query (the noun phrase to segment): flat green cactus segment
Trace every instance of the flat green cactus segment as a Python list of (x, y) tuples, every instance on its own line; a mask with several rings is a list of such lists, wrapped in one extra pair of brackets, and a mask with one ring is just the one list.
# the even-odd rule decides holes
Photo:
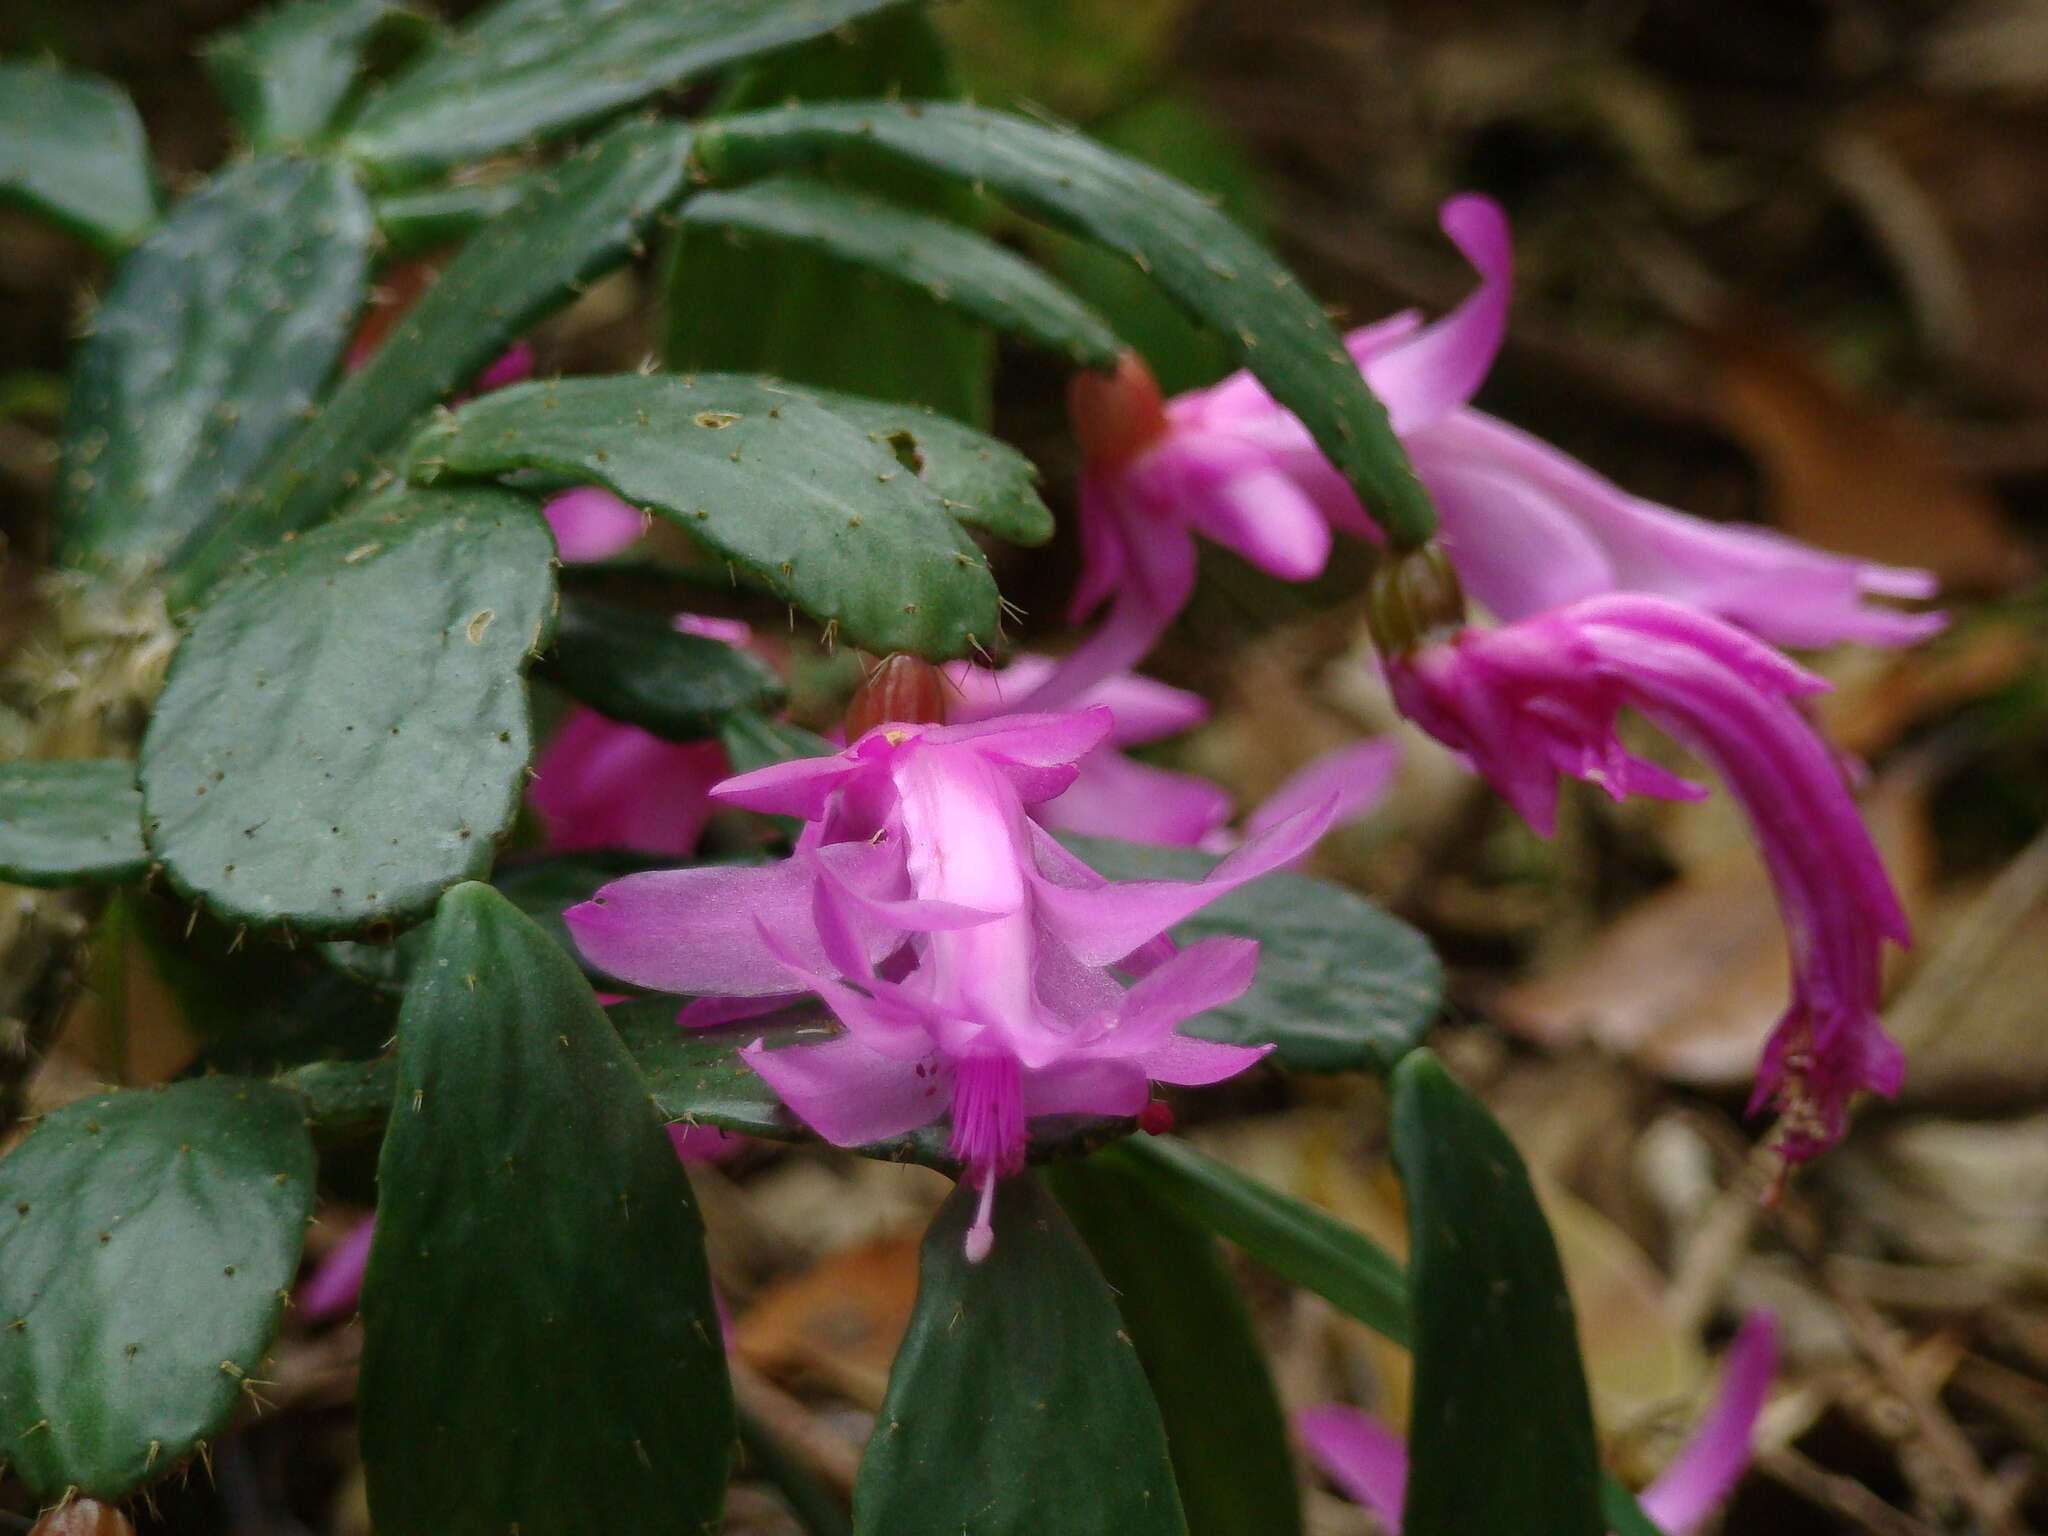
[(119, 251), (141, 237), (156, 217), (157, 201), (144, 130), (128, 95), (112, 83), (97, 77), (20, 64), (0, 63), (0, 201), (25, 205), (106, 251)]
[[(992, 410), (993, 336), (963, 311), (812, 244), (684, 221), (671, 236), (665, 260), (662, 355), (671, 372), (755, 372), (888, 400), (913, 401), (985, 426)], [(951, 98), (958, 87), (947, 46), (924, 8), (905, 8), (753, 62), (735, 73), (704, 115), (709, 118), (801, 101)], [(888, 166), (853, 174), (825, 165), (818, 177), (967, 225), (986, 213), (969, 188), (915, 168)]]
[(301, 424), (335, 370), (365, 291), (373, 227), (367, 200), (346, 167), (311, 161), (260, 158), (229, 169), (183, 202), (118, 269), (77, 360), (62, 436), (57, 533), (60, 558), (80, 567), (152, 562), (229, 510)]
[[(502, 864), (492, 874), (490, 883), (574, 958), (578, 953), (561, 919), (564, 910), (589, 899), (604, 885), (627, 874), (673, 865), (676, 861), (614, 850), (579, 850)], [(347, 976), (385, 992), (402, 992), (427, 945), (430, 929), (420, 925), (397, 936), (394, 942), (379, 944), (338, 941), (322, 946), (323, 957)], [(609, 980), (591, 967), (585, 973), (602, 982)]]
[(388, 39), (417, 44), (432, 31), (432, 23), (423, 12), (394, 0), (290, 0), (243, 25), (208, 39), (201, 51), (204, 64), (249, 143), (259, 150), (312, 147), (320, 143), (345, 103), (373, 46)]
[(918, 471), (921, 480), (944, 499), (954, 520), (1019, 545), (1036, 546), (1049, 541), (1055, 530), (1054, 518), (1037, 491), (1038, 471), (1028, 458), (994, 437), (925, 406), (882, 401), (799, 385), (800, 391), (883, 443)]
[(1406, 1344), (1410, 1335), (1407, 1280), (1399, 1262), (1363, 1234), (1316, 1207), (1274, 1189), (1201, 1152), (1174, 1136), (1135, 1136), (1103, 1154), (1101, 1161), (1141, 1179), (1159, 1196), (1189, 1220), (1230, 1241), (1292, 1283), (1312, 1291), (1393, 1342)]
[(667, 122), (621, 124), (534, 184), (526, 202), (473, 237), (365, 366), (351, 374), (316, 417), (290, 441), (249, 497), (177, 552), (174, 596), (190, 602), (246, 552), (311, 526), (377, 478), (381, 456), (399, 447), (422, 416), (468, 384), (528, 328), (636, 249), (643, 231), (681, 188), (689, 129)]
[(962, 1250), (980, 1191), (962, 1184), (939, 1210), (922, 1244), (916, 1305), (860, 1468), (854, 1495), (855, 1536), (956, 1536), (963, 1531), (1014, 1536), (1050, 1529), (1138, 1536), (1188, 1536), (1159, 1413), (1108, 1284), (1068, 1219), (1032, 1174), (1002, 1179), (994, 1199), (994, 1248), (980, 1264), (967, 1262)]
[(374, 205), (378, 226), (392, 255), (401, 256), (456, 242), (515, 210), (551, 173), (547, 167), (517, 169), (489, 177), (458, 180), (388, 193), (375, 199)]
[(1083, 367), (1106, 368), (1113, 365), (1123, 345), (1103, 319), (1051, 277), (1002, 246), (950, 220), (914, 211), (871, 194), (805, 177), (782, 175), (735, 190), (702, 193), (685, 204), (680, 218), (685, 228), (721, 229), (740, 237), (758, 235), (827, 254), (915, 289), (940, 304), (960, 310), (998, 330), (1036, 343)]
[(260, 557), (218, 589), (183, 638), (143, 743), (140, 767), (147, 839), (176, 887), (230, 920), (338, 937), (425, 914), (445, 887), (488, 869), (494, 838), (511, 823), (532, 749), (524, 671), (546, 638), (553, 608), (552, 540), (534, 502), (507, 491), (479, 488), (397, 494)]
[(135, 764), (121, 760), (14, 763), (0, 769), (0, 880), (26, 885), (55, 886), (86, 882), (117, 882), (137, 878), (150, 861), (141, 834), (142, 802), (135, 784)]
[[(1201, 1015), (1184, 1026), (1187, 1033), (1236, 1044), (1273, 1044), (1277, 1062), (1298, 1071), (1388, 1070), (1417, 1045), (1442, 1006), (1444, 981), (1441, 963), (1423, 935), (1349, 890), (1291, 873), (1273, 873), (1241, 887), (1174, 928), (1173, 938), (1184, 945), (1221, 934), (1254, 938), (1261, 945), (1256, 980), (1244, 996)], [(1192, 849), (1160, 847), (1099, 838), (1066, 837), (1061, 840), (1098, 872), (1114, 880), (1198, 880), (1218, 861)]]
[(1461, 1536), (1474, 1531), (1514, 1531), (1532, 1536), (1597, 1536), (1605, 1530), (1596, 1437), (1571, 1303), (1555, 1244), (1518, 1152), (1493, 1116), (1427, 1051), (1409, 1056), (1393, 1076), (1392, 1148), (1406, 1203), (1415, 1375), (1403, 1528), (1413, 1536)]
[(534, 383), (501, 390), (471, 402), (420, 434), (406, 456), (412, 477), (451, 480), (531, 470), (596, 484), (676, 524), (743, 573), (834, 630), (840, 640), (883, 653), (903, 649), (937, 660), (968, 655), (995, 642), (999, 620), (997, 592), (985, 559), (951, 517), (942, 497), (858, 426), (791, 389), (751, 376), (662, 377), (633, 374)]
[(1162, 1416), (1190, 1536), (1302, 1536), (1300, 1501), (1284, 1417), (1272, 1377), (1239, 1289), (1210, 1234), (1153, 1191), (1142, 1178), (1107, 1158), (1060, 1163), (1047, 1171), (1047, 1182), (1108, 1280)]
[(714, 738), (722, 721), (737, 710), (773, 710), (781, 704), (786, 689), (775, 672), (751, 653), (708, 637), (681, 631), (664, 618), (579, 595), (566, 593), (552, 648), (542, 659), (540, 675), (598, 713), (671, 741), (684, 742)]
[(228, 1076), (81, 1099), (49, 1115), (0, 1165), (0, 1453), (33, 1491), (49, 1499), (71, 1488), (102, 1499), (117, 1498), (167, 1472), (225, 1425), (270, 1346), (294, 1271), (313, 1194), (314, 1158), (297, 1097), (273, 1085)]
[(1434, 513), (1387, 419), (1317, 303), (1258, 241), (1190, 188), (1069, 130), (953, 101), (799, 105), (717, 119), (701, 127), (693, 155), (715, 185), (735, 184), (836, 156), (873, 156), (930, 167), (1000, 194), (1023, 210), (1130, 256), (1182, 307), (1223, 336), (1279, 403), (1295, 413), (1399, 544), (1426, 539), (1434, 524)]
[(505, 1532), (716, 1531), (735, 1427), (699, 1218), (687, 1182), (639, 1074), (570, 958), (489, 887), (462, 884), (444, 896), (399, 1021), (397, 1103), (380, 1156), (378, 1224), (363, 1291), (362, 1441), (372, 1516), (388, 1536), (504, 1536)]
[(427, 56), (369, 99), (347, 127), (342, 146), (388, 181), (400, 180), (589, 124), (686, 79), (823, 34), (900, 4), (904, 0), (500, 0), (466, 25), (448, 47)]

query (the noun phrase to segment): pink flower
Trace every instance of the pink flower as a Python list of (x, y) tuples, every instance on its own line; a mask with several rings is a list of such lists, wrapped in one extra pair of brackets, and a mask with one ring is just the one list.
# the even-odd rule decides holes
[(723, 747), (716, 741), (672, 743), (578, 705), (569, 711), (535, 761), (529, 796), (542, 821), (548, 846), (553, 850), (626, 849), (658, 855), (688, 856), (695, 851), (715, 807), (709, 791), (731, 772)]
[[(1727, 1354), (1715, 1400), (1689, 1440), (1669, 1466), (1639, 1497), (1641, 1511), (1668, 1536), (1690, 1536), (1732, 1492), (1749, 1461), (1752, 1436), (1776, 1368), (1776, 1328), (1768, 1314), (1752, 1314), (1743, 1324)], [(1374, 1513), (1391, 1536), (1399, 1536), (1407, 1473), (1407, 1453), (1400, 1439), (1384, 1424), (1350, 1407), (1328, 1405), (1300, 1411), (1293, 1424), (1318, 1464), (1345, 1493)]]
[(560, 556), (565, 562), (577, 563), (606, 559), (636, 541), (646, 529), (646, 515), (600, 487), (586, 486), (570, 490), (551, 499), (542, 510), (556, 538)]
[(1894, 1094), (1903, 1075), (1903, 1056), (1877, 1021), (1882, 941), (1909, 942), (1908, 924), (1831, 753), (1793, 702), (1828, 685), (1726, 622), (1661, 597), (1608, 594), (1496, 629), (1466, 628), (1408, 649), (1390, 644), (1387, 671), (1396, 701), (1411, 720), (1466, 757), (1540, 832), (1552, 830), (1560, 773), (1597, 784), (1611, 793), (1699, 799), (1706, 791), (1624, 750), (1614, 730), (1621, 708), (1634, 708), (1712, 766), (1747, 814), (1773, 881), (1792, 950), (1792, 1001), (1764, 1053), (1752, 1109), (1771, 1103), (1781, 1113), (1781, 1149), (1790, 1161), (1809, 1157), (1841, 1136), (1847, 1102), (1858, 1089)]
[[(1352, 332), (1346, 343), (1390, 417), (1440, 515), (1439, 536), (1469, 591), (1498, 617), (1511, 621), (1599, 592), (1640, 591), (1684, 599), (1783, 646), (1910, 643), (1941, 627), (1940, 615), (1903, 613), (1867, 599), (1931, 596), (1933, 577), (1817, 551), (1769, 530), (1722, 526), (1631, 496), (1562, 452), (1468, 406), (1505, 334), (1512, 262), (1505, 216), (1490, 199), (1466, 194), (1443, 205), (1441, 225), (1481, 275), (1480, 285), (1457, 310), (1431, 326), (1409, 311)], [(1305, 580), (1323, 569), (1332, 529), (1379, 542), (1377, 526), (1307, 433), (1247, 372), (1164, 403), (1141, 362), (1129, 357), (1114, 375), (1084, 375), (1074, 383), (1070, 406), (1086, 462), (1079, 493), (1084, 568), (1072, 604), (1076, 621), (1107, 603), (1107, 618), (1028, 704), (1037, 709), (1071, 704), (1096, 680), (1142, 660), (1187, 600), (1194, 578), (1196, 532), (1282, 579)]]
[[(1086, 691), (1076, 707), (1103, 706), (1113, 719), (1106, 741), (1080, 758), (1074, 782), (1063, 793), (1032, 808), (1034, 819), (1052, 829), (1147, 843), (1199, 846), (1221, 831), (1232, 815), (1229, 795), (1209, 780), (1140, 763), (1118, 749), (1180, 734), (1205, 720), (1209, 707), (1199, 696), (1135, 674), (1124, 673), (1105, 678)], [(955, 695), (949, 718), (959, 724), (996, 718), (1012, 711), (1053, 673), (1055, 663), (1048, 657), (1026, 654), (997, 671), (958, 661), (943, 669)]]
[[(709, 791), (731, 771), (723, 747), (715, 740), (673, 743), (578, 705), (569, 710), (535, 761), (530, 797), (542, 821), (549, 847), (558, 851), (614, 848), (681, 857), (693, 853), (714, 810)], [(744, 623), (679, 613), (672, 622), (677, 629), (740, 647), (750, 643), (750, 631)]]
[[(1319, 756), (1290, 778), (1246, 819), (1242, 833), (1228, 827), (1234, 810), (1229, 794), (1207, 779), (1143, 764), (1117, 749), (1169, 737), (1197, 725), (1208, 716), (1208, 704), (1197, 695), (1136, 674), (1122, 673), (1102, 680), (1084, 692), (1076, 707), (1100, 705), (1110, 710), (1114, 722), (1106, 742), (1080, 759), (1076, 781), (1062, 794), (1031, 809), (1035, 820), (1053, 830), (1146, 843), (1196, 847), (1225, 854), (1247, 837), (1331, 801), (1334, 825), (1365, 815), (1392, 784), (1399, 754), (1391, 740), (1356, 743)], [(994, 718), (1016, 707), (1051, 676), (1057, 664), (1049, 657), (1024, 653), (999, 671), (956, 661), (944, 669), (956, 695), (951, 717), (959, 723)]]
[(982, 1192), (982, 1210), (967, 1240), (971, 1259), (987, 1254), (994, 1181), (1023, 1166), (1031, 1118), (1067, 1114), (1132, 1115), (1147, 1103), (1150, 1081), (1209, 1084), (1242, 1072), (1266, 1052), (1177, 1034), (1180, 1022), (1241, 994), (1254, 976), (1256, 943), (1215, 937), (1175, 953), (1164, 931), (1206, 904), (1304, 852), (1328, 823), (1327, 805), (1256, 837), (1199, 882), (1108, 882), (1059, 846), (1028, 814), (1075, 782), (1079, 761), (1109, 736), (1110, 712), (1101, 708), (951, 726), (879, 724), (836, 756), (790, 761), (727, 781), (714, 792), (724, 802), (806, 821), (791, 858), (766, 868), (703, 867), (626, 876), (564, 916), (582, 952), (607, 972), (658, 990), (732, 998), (815, 991), (845, 1028), (831, 1040), (768, 1051), (758, 1040), (744, 1055), (795, 1114), (831, 1143), (852, 1146), (888, 1139), (948, 1117), (952, 1152)]

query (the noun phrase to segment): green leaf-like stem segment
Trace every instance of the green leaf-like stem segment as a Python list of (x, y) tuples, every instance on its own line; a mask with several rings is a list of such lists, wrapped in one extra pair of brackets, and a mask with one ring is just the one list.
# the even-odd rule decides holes
[(1059, 1202), (1081, 1233), (1117, 1298), (1120, 1312), (1161, 1412), (1190, 1536), (1300, 1536), (1300, 1506), (1284, 1419), (1273, 1381), (1241, 1297), (1208, 1232), (1154, 1192), (1143, 1179), (1105, 1157), (1054, 1164), (1045, 1175)]
[(509, 1530), (591, 1536), (610, 1531), (707, 1533), (717, 1530), (734, 1430), (731, 1398), (696, 1206), (639, 1074), (568, 956), (490, 887), (465, 883), (444, 895), (399, 1020), (399, 1103), (380, 1154), (378, 1222), (365, 1280), (361, 1432), (372, 1517), (386, 1536), (502, 1536)]
[(553, 621), (553, 541), (534, 501), (511, 492), (474, 486), (458, 491), (415, 489), (385, 498), (261, 557), (214, 592), (180, 644), (143, 742), (140, 766), (147, 840), (175, 886), (232, 922), (289, 926), (303, 933), (340, 938), (426, 913), (446, 886), (489, 870), (494, 840), (513, 819), (532, 749), (524, 673)]
[(156, 194), (143, 127), (128, 96), (115, 85), (97, 77), (14, 63), (0, 63), (0, 201), (20, 204), (46, 216), (109, 253), (119, 251), (140, 237), (157, 216)]
[(172, 603), (189, 604), (247, 553), (314, 525), (348, 497), (377, 483), (384, 457), (400, 447), (422, 417), (477, 376), (533, 323), (636, 249), (645, 228), (681, 189), (689, 130), (679, 124), (642, 121), (615, 127), (536, 182), (520, 206), (476, 235), (405, 316), (365, 365), (348, 376), (315, 419), (291, 439), (250, 494), (183, 544), (173, 558)]
[(118, 268), (77, 357), (63, 427), (56, 528), (59, 559), (75, 566), (148, 565), (239, 509), (240, 500), (302, 424), (334, 372), (364, 296), (374, 229), (367, 203), (349, 168), (313, 161), (264, 158), (232, 166), (194, 192)]
[(393, 183), (585, 126), (690, 78), (814, 37), (902, 4), (904, 0), (499, 0), (473, 17), (447, 46), (430, 52), (367, 100), (344, 131), (342, 150), (372, 167), (381, 181)]
[(1388, 419), (1318, 305), (1258, 241), (1189, 188), (1073, 132), (957, 102), (800, 105), (722, 118), (701, 127), (692, 150), (693, 161), (713, 185), (733, 185), (841, 153), (923, 165), (985, 187), (1030, 213), (1131, 256), (1186, 309), (1224, 336), (1277, 401), (1297, 415), (1398, 550), (1427, 543), (1436, 523), (1433, 510)]
[(1047, 1530), (1141, 1536), (1188, 1536), (1160, 1415), (1109, 1286), (1060, 1208), (1028, 1172), (1001, 1180), (994, 1200), (995, 1247), (979, 1264), (967, 1261), (962, 1249), (980, 1191), (962, 1184), (941, 1208), (922, 1242), (917, 1300), (861, 1465), (854, 1496), (855, 1536), (1042, 1536)]
[(841, 638), (880, 653), (903, 650), (939, 660), (972, 654), (995, 641), (999, 625), (998, 595), (985, 558), (954, 520), (945, 497), (901, 461), (892, 444), (794, 389), (743, 375), (653, 376), (632, 374), (529, 383), (495, 391), (466, 405), (422, 434), (407, 455), (411, 476), (441, 482), (530, 471), (594, 483), (672, 522), (744, 573), (837, 631)]
[[(1188, 1033), (1237, 1045), (1273, 1045), (1277, 1063), (1300, 1071), (1388, 1070), (1417, 1044), (1442, 1008), (1443, 968), (1425, 936), (1348, 889), (1283, 871), (1266, 876), (1227, 895), (1175, 927), (1171, 936), (1184, 947), (1219, 934), (1255, 937), (1262, 947), (1252, 988), (1233, 1001), (1211, 1009), (1183, 1026)], [(1114, 880), (1198, 880), (1215, 866), (1216, 857), (1194, 850), (1069, 835), (1061, 840), (1095, 870)]]
[(166, 1473), (225, 1426), (270, 1347), (298, 1259), (313, 1192), (314, 1156), (296, 1096), (273, 1084), (213, 1076), (165, 1087), (104, 1094), (76, 1101), (49, 1115), (0, 1165), (0, 1455), (32, 1490), (49, 1499), (72, 1489), (103, 1499), (116, 1499)]
[(668, 741), (687, 742), (715, 736), (723, 722), (736, 711), (775, 709), (786, 691), (774, 671), (748, 652), (718, 640), (680, 630), (660, 617), (576, 594), (564, 594), (552, 648), (542, 658), (538, 675), (609, 719), (631, 724)]
[(135, 784), (135, 764), (122, 760), (19, 762), (0, 769), (0, 880), (34, 886), (121, 882), (140, 876), (150, 860), (141, 833), (142, 800)]
[(1018, 255), (947, 219), (916, 211), (872, 194), (805, 177), (782, 175), (734, 190), (703, 192), (683, 205), (680, 222), (687, 228), (717, 228), (812, 249), (904, 284), (1001, 331), (1039, 344), (1086, 368), (1110, 369), (1124, 347), (1106, 321), (1056, 281)]
[(435, 26), (427, 15), (398, 0), (289, 0), (232, 30), (212, 36), (202, 45), (202, 58), (218, 90), (250, 144), (260, 150), (309, 148), (322, 143), (355, 84), (372, 48), (387, 37), (418, 45)]
[(1492, 1116), (1425, 1050), (1404, 1060), (1393, 1077), (1393, 1152), (1405, 1194), (1411, 1253), (1409, 1279), (1415, 1373), (1403, 1531), (1409, 1536), (1466, 1536), (1475, 1531), (1514, 1531), (1520, 1536), (1603, 1536), (1597, 1444), (1571, 1304), (1553, 1240), (1517, 1151)]

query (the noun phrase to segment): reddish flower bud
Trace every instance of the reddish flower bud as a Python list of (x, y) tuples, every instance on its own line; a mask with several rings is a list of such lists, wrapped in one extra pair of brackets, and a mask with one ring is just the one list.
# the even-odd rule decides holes
[(1165, 1100), (1156, 1098), (1147, 1102), (1140, 1111), (1137, 1117), (1139, 1129), (1149, 1135), (1163, 1135), (1172, 1131), (1175, 1124), (1175, 1117), (1171, 1107)]
[(1162, 394), (1146, 363), (1134, 352), (1125, 352), (1112, 372), (1087, 371), (1076, 374), (1069, 387), (1069, 412), (1074, 431), (1088, 464), (1110, 467), (1128, 463), (1169, 430)]
[(91, 1499), (80, 1497), (44, 1514), (31, 1531), (30, 1536), (133, 1536), (134, 1527), (118, 1509)]
[(897, 652), (884, 659), (868, 675), (850, 702), (844, 721), (846, 737), (851, 742), (878, 725), (886, 723), (919, 724), (944, 724), (947, 714), (947, 685), (939, 670), (916, 656)]

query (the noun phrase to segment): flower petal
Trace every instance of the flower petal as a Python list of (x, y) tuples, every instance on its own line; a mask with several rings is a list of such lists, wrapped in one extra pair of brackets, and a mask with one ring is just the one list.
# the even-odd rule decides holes
[(739, 1052), (799, 1119), (834, 1146), (857, 1146), (904, 1134), (936, 1120), (948, 1108), (947, 1071), (938, 1062), (915, 1063), (894, 1059), (871, 1050), (850, 1035), (819, 1043), (768, 1049), (759, 1040)]
[(1752, 1436), (1776, 1369), (1776, 1328), (1769, 1314), (1753, 1313), (1744, 1321), (1727, 1354), (1715, 1399), (1681, 1451), (1640, 1497), (1640, 1508), (1660, 1529), (1674, 1536), (1689, 1536), (1730, 1494), (1749, 1462)]
[(1505, 214), (1493, 200), (1474, 193), (1448, 199), (1440, 211), (1440, 226), (1479, 273), (1480, 285), (1451, 313), (1413, 337), (1384, 350), (1365, 364), (1366, 379), (1387, 407), (1396, 431), (1404, 435), (1428, 426), (1469, 401), (1491, 367), (1505, 330), (1512, 289), (1511, 242)]
[[(563, 918), (583, 955), (604, 972), (652, 989), (687, 995), (742, 997), (790, 992), (790, 969), (761, 942), (761, 925), (770, 927), (807, 963), (824, 970), (826, 961), (810, 915), (815, 872), (807, 859), (793, 858), (774, 865), (754, 867), (711, 866), (630, 874), (601, 888), (591, 900), (569, 908)], [(870, 935), (874, 959), (900, 943), (900, 936)]]
[(1302, 856), (1326, 830), (1335, 804), (1327, 802), (1262, 832), (1196, 882), (1149, 880), (1105, 884), (1088, 889), (1056, 884), (1041, 875), (1037, 881), (1039, 911), (1048, 928), (1069, 945), (1083, 964), (1112, 964), (1199, 909), (1241, 885)]
[(641, 512), (600, 487), (588, 486), (570, 490), (550, 500), (542, 511), (555, 536), (562, 560), (573, 563), (605, 559), (636, 541), (644, 532), (647, 520)]
[(1404, 1443), (1390, 1428), (1356, 1409), (1338, 1405), (1327, 1405), (1298, 1411), (1292, 1423), (1318, 1464), (1351, 1498), (1374, 1513), (1392, 1536), (1399, 1536), (1408, 1465)]

